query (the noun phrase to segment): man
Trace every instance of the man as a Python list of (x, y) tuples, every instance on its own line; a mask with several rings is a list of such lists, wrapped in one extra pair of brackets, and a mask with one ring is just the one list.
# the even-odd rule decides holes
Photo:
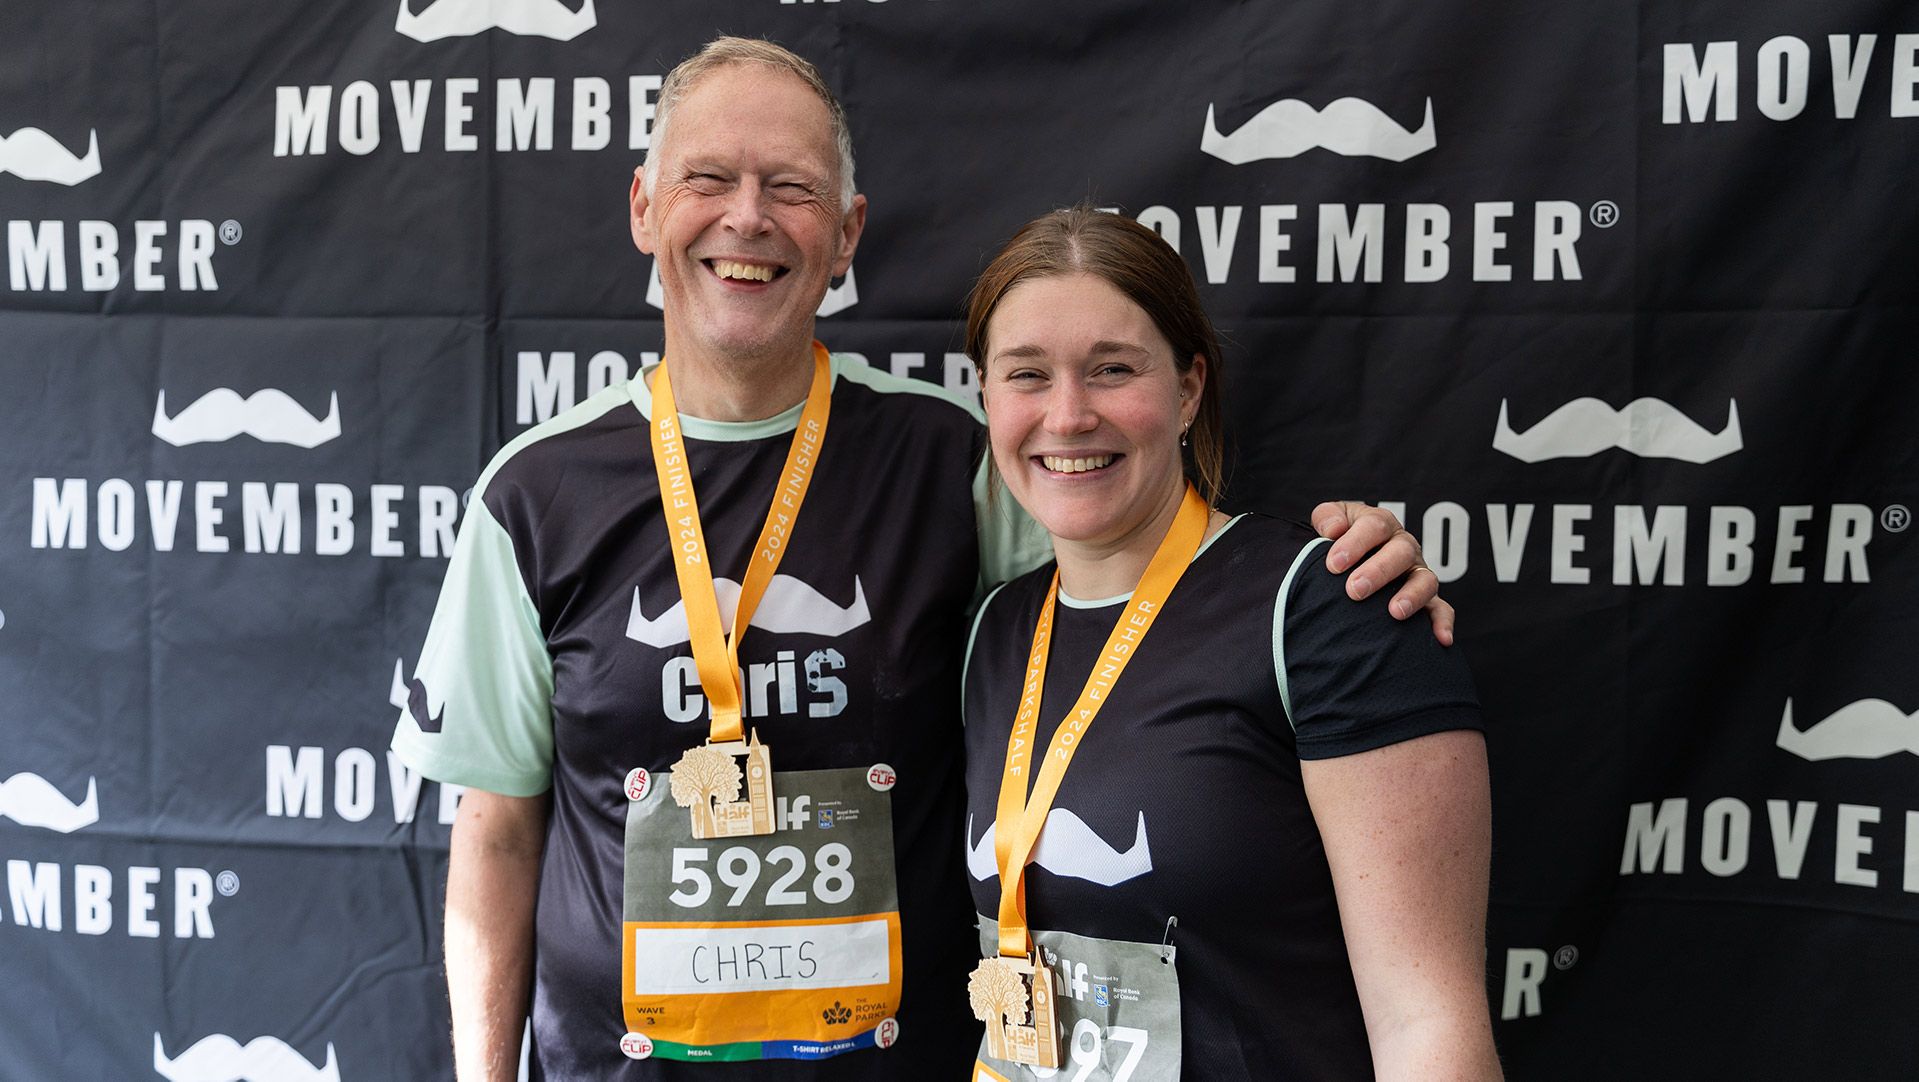
[[(762, 1078), (947, 1077), (969, 1061), (977, 1036), (963, 992), (976, 941), (960, 859), (959, 674), (967, 613), (980, 588), (1044, 560), (1042, 538), (1005, 500), (985, 501), (982, 430), (972, 409), (931, 386), (880, 374), (812, 347), (814, 313), (831, 279), (849, 268), (865, 221), (843, 112), (811, 64), (770, 43), (721, 38), (678, 67), (661, 88), (652, 150), (630, 194), (634, 243), (656, 260), (664, 294), (665, 364), (522, 435), (499, 453), (477, 484), (393, 748), (427, 777), (468, 786), (452, 835), (445, 936), (457, 1069), (462, 1080), (512, 1078), (530, 992), (535, 1070), (553, 1078), (662, 1078), (724, 1073)], [(1388, 514), (1323, 504), (1341, 570), (1372, 545), (1388, 542), (1364, 569), (1376, 586), (1416, 566), (1417, 548)], [(1428, 601), (1437, 585), (1415, 574), (1394, 604), (1401, 617)], [(1434, 601), (1435, 631), (1450, 638), (1451, 609)], [(722, 1071), (699, 1060), (762, 1060)]]

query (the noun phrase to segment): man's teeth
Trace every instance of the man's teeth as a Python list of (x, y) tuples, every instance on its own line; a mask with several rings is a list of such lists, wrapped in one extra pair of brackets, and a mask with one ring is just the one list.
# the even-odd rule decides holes
[(773, 276), (775, 268), (769, 265), (757, 265), (724, 260), (714, 260), (714, 271), (720, 278), (760, 281), (770, 281)]
[(1104, 468), (1112, 463), (1116, 456), (1108, 454), (1097, 456), (1072, 458), (1052, 456), (1042, 456), (1043, 465), (1049, 470), (1056, 472), (1072, 473), (1083, 472)]

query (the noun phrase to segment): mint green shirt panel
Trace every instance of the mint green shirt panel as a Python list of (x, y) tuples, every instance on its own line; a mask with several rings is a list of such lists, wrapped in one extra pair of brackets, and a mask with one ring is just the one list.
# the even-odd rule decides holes
[(409, 710), (401, 710), (391, 746), (400, 759), (429, 778), (511, 796), (534, 796), (550, 787), (553, 746), (551, 715), (552, 667), (533, 603), (527, 596), (509, 537), (481, 499), (474, 498), (465, 514), (415, 674), (427, 691), (428, 715), (441, 718), (441, 732), (423, 732)]
[(1284, 577), (1274, 602), (1272, 635), (1275, 678), (1283, 709), (1289, 722), (1296, 731), (1285, 654), (1284, 633), (1288, 600), (1296, 578), (1322, 546), (1332, 544), (1327, 538), (1319, 537), (1309, 542), (1298, 554)]
[(551, 706), (554, 673), (536, 609), (525, 587), (509, 536), (481, 498), (503, 464), (528, 445), (586, 424), (631, 402), (627, 385), (616, 383), (510, 441), (480, 475), (459, 532), (414, 676), (427, 688), (429, 716), (443, 719), (440, 733), (423, 732), (407, 708), (401, 710), (390, 747), (403, 761), (429, 778), (511, 796), (533, 796), (550, 788), (553, 754)]

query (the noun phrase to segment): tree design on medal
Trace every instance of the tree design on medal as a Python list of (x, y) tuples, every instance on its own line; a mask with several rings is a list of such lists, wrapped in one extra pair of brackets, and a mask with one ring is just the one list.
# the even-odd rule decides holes
[(724, 805), (739, 799), (743, 778), (741, 768), (733, 756), (718, 748), (701, 744), (688, 749), (671, 770), (670, 791), (676, 805), (692, 809), (696, 836), (705, 837), (715, 834), (713, 807), (716, 800)]

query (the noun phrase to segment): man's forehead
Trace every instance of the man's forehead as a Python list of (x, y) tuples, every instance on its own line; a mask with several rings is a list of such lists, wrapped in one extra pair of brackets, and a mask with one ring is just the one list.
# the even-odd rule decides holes
[(709, 71), (690, 87), (674, 109), (674, 118), (666, 130), (666, 153), (681, 158), (746, 152), (758, 157), (775, 157), (830, 170), (840, 154), (833, 138), (833, 118), (815, 90), (795, 74), (766, 64), (740, 61)]

